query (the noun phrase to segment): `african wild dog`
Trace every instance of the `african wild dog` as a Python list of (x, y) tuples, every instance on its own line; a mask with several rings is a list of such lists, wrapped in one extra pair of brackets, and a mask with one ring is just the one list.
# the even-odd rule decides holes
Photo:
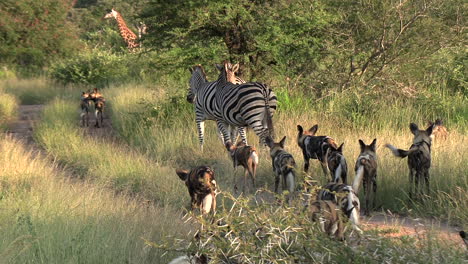
[(343, 241), (344, 239), (344, 222), (342, 218), (342, 214), (341, 210), (334, 202), (326, 200), (316, 200), (307, 205), (306, 209), (310, 215), (312, 221), (319, 223), (321, 230), (326, 233), (330, 236), (335, 236), (338, 240)]
[[(235, 146), (230, 142), (226, 142), (226, 147), (228, 151), (233, 162), (234, 169), (238, 166), (242, 166), (245, 170), (243, 187), (243, 191), (245, 194), (245, 190), (247, 183), (247, 174), (249, 174), (251, 178), (253, 188), (255, 188), (256, 169), (258, 165), (258, 155), (256, 150), (254, 147), (246, 145), (243, 141), (239, 141)], [(234, 190), (237, 191), (237, 184), (234, 176)]]
[(287, 189), (291, 195), (295, 191), (295, 170), (296, 164), (294, 159), (292, 155), (284, 150), (286, 135), (280, 142), (276, 143), (273, 140), (270, 136), (267, 136), (265, 140), (270, 149), (270, 154), (272, 161), (272, 168), (276, 175), (275, 180), (275, 191), (277, 194), (280, 180), (282, 180), (282, 190)]
[(343, 154), (343, 147), (344, 143), (343, 143), (337, 148), (333, 147), (335, 146), (330, 145), (330, 147), (326, 154), (326, 156), (327, 164), (331, 174), (333, 182), (338, 183), (341, 177), (342, 182), (345, 184), (347, 183), (347, 163), (345, 158)]
[(81, 119), (81, 123), (83, 127), (88, 126), (89, 124), (89, 107), (91, 98), (90, 97), (90, 92), (88, 91), (86, 92), (82, 92), (80, 105), (81, 109), (81, 113), (80, 115)]
[(408, 156), (409, 178), (410, 182), (410, 187), (409, 194), (411, 199), (413, 195), (413, 184), (416, 193), (420, 192), (419, 184), (420, 180), (424, 179), (427, 191), (429, 193), (430, 186), (429, 181), (430, 178), (429, 171), (431, 163), (431, 136), (434, 126), (434, 125), (429, 126), (426, 130), (420, 130), (416, 124), (412, 123), (411, 122), (410, 127), (411, 132), (414, 134), (413, 143), (409, 150), (398, 149), (392, 145), (386, 144), (385, 146), (389, 148), (395, 156), (403, 158)]
[(93, 92), (90, 94), (90, 98), (93, 100), (95, 108), (95, 114), (96, 122), (95, 127), (99, 128), (100, 127), (102, 126), (103, 122), (103, 112), (105, 104), (105, 98), (101, 95), (103, 94), (99, 93), (97, 88), (94, 88)]
[(333, 139), (327, 136), (315, 136), (318, 129), (318, 125), (317, 124), (305, 132), (301, 125), (297, 125), (298, 133), (297, 142), (299, 146), (302, 150), (304, 159), (304, 171), (307, 172), (309, 168), (309, 159), (318, 159), (320, 162), (323, 171), (326, 177), (328, 175), (328, 171), (327, 160), (326, 155), (328, 150), (332, 147), (338, 150), (338, 147)]
[(191, 199), (191, 209), (199, 208), (202, 214), (208, 213), (212, 210), (214, 211), (216, 207), (217, 184), (215, 180), (215, 173), (210, 167), (206, 166), (199, 166), (189, 170), (181, 169), (177, 169), (176, 172), (180, 179), (184, 181), (188, 189)]
[(352, 186), (344, 184), (334, 183), (332, 182), (327, 184), (321, 188), (317, 195), (317, 200), (326, 200), (331, 201), (338, 205), (341, 209), (344, 215), (346, 215), (352, 224), (354, 230), (362, 233), (362, 231), (359, 227), (360, 209), (360, 202), (358, 197)]
[(433, 130), (431, 136), (430, 136), (434, 141), (434, 138), (443, 139), (447, 139), (448, 133), (447, 129), (443, 124), (442, 120), (440, 119), (438, 119), (433, 122), (429, 121), (428, 124), (429, 126), (433, 126)]
[(373, 191), (373, 200), (372, 205), (375, 206), (376, 195), (377, 185), (376, 179), (377, 175), (377, 166), (376, 143), (376, 139), (374, 139), (370, 145), (366, 145), (362, 140), (359, 140), (359, 143), (361, 151), (357, 159), (355, 166), (355, 180), (353, 183), (353, 190), (358, 193), (359, 185), (363, 178), (363, 183), (365, 198), (365, 214), (368, 215), (371, 208), (370, 205), (371, 187)]

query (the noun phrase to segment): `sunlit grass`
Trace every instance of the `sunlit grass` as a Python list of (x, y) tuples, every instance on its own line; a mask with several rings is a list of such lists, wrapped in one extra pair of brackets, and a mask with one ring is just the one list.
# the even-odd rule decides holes
[(5, 93), (0, 89), (0, 131), (6, 128), (8, 122), (11, 120), (16, 116), (17, 112), (18, 103), (15, 97), (9, 94)]
[(51, 160), (26, 150), (21, 143), (3, 135), (0, 139), (0, 211), (0, 258), (2, 263), (166, 263), (172, 255), (162, 257), (162, 251), (146, 247), (143, 239), (157, 241), (169, 235), (173, 236), (184, 237), (189, 227), (181, 222), (179, 213), (168, 207), (160, 207), (146, 201), (139, 196), (115, 195), (115, 192), (87, 182), (70, 179), (68, 175), (58, 169)]
[[(280, 111), (274, 118), (276, 138), (287, 136), (286, 148), (295, 158), (298, 165), (299, 183), (304, 176), (302, 172), (303, 162), (302, 153), (296, 142), (298, 123), (307, 129), (315, 124), (319, 124), (318, 135), (328, 135), (340, 143), (345, 142), (344, 153), (347, 160), (349, 174), (348, 179), (352, 180), (354, 175), (354, 163), (360, 152), (358, 138), (369, 144), (376, 137), (378, 145), (377, 152), (379, 160), (377, 204), (378, 208), (406, 214), (431, 216), (465, 226), (468, 221), (468, 213), (465, 209), (468, 205), (468, 179), (465, 172), (468, 164), (467, 151), (463, 147), (468, 138), (465, 134), (449, 127), (450, 135), (446, 141), (436, 139), (432, 146), (431, 193), (429, 198), (416, 202), (411, 201), (408, 196), (408, 173), (407, 160), (394, 157), (383, 145), (390, 143), (406, 150), (412, 143), (412, 135), (409, 129), (409, 122), (404, 124), (408, 117), (403, 118), (396, 107), (393, 112), (377, 111), (377, 122), (390, 122), (393, 116), (403, 119), (387, 124), (357, 127), (352, 125), (345, 119), (318, 111)], [(205, 164), (214, 166), (221, 180), (221, 188), (232, 191), (232, 181), (234, 171), (226, 153), (216, 134), (215, 121), (206, 121), (204, 153), (200, 152), (198, 142), (193, 106), (181, 101), (176, 105), (170, 103), (169, 98), (176, 96), (182, 97), (186, 91), (182, 90), (169, 95), (159, 92), (155, 94), (147, 89), (111, 89), (109, 98), (112, 103), (112, 115), (114, 126), (125, 141), (131, 145), (150, 155), (158, 161), (182, 166)], [(272, 187), (274, 178), (267, 148), (259, 146), (258, 139), (250, 130), (248, 135), (249, 143), (258, 147), (260, 154), (260, 163), (257, 175), (260, 186)], [(151, 102), (154, 107), (175, 109), (172, 116), (151, 115), (151, 109), (144, 108), (143, 99), (146, 103)], [(318, 162), (312, 160), (312, 169), (309, 174), (315, 179), (322, 183), (326, 181)], [(415, 118), (422, 129), (426, 127), (425, 117), (417, 112), (409, 114)], [(144, 125), (143, 118), (149, 118), (152, 122), (148, 125)], [(400, 108), (403, 113), (411, 110)], [(132, 95), (128, 101), (128, 91)], [(236, 173), (239, 178), (243, 173)], [(165, 90), (159, 86), (159, 91)]]
[(79, 127), (76, 108), (72, 101), (55, 100), (44, 109), (42, 121), (35, 131), (35, 138), (49, 153), (65, 164), (72, 167), (80, 177), (91, 180), (97, 184), (110, 187), (120, 192), (127, 192), (140, 195), (145, 198), (165, 205), (170, 204), (180, 206), (188, 205), (186, 188), (175, 173), (175, 169), (166, 165), (158, 163), (135, 151), (126, 146), (113, 143), (108, 139), (95, 138), (86, 134), (84, 129)]
[(80, 91), (86, 89), (75, 86), (67, 86), (59, 85), (43, 77), (38, 78), (28, 79), (15, 79), (17, 78), (2, 80), (0, 81), (0, 85), (4, 90), (5, 92), (15, 96), (21, 104), (26, 104), (30, 105), (37, 104), (43, 104), (52, 100), (56, 97), (75, 98), (79, 98), (80, 94)]

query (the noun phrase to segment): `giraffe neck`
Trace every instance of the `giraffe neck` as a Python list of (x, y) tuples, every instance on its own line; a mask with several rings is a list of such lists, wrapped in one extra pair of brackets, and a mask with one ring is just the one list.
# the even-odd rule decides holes
[(138, 43), (136, 43), (137, 36), (128, 28), (123, 18), (120, 14), (121, 13), (117, 13), (116, 20), (118, 24), (119, 30), (121, 36), (127, 44), (128, 47), (130, 48), (134, 48), (138, 46)]

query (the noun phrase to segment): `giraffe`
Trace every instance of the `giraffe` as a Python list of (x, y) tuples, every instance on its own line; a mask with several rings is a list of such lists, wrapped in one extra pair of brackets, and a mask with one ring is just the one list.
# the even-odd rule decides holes
[(126, 43), (127, 44), (127, 48), (132, 51), (140, 46), (138, 42), (137, 43), (137, 38), (136, 34), (129, 29), (126, 24), (121, 14), (115, 10), (113, 8), (109, 13), (104, 16), (105, 19), (111, 18), (115, 18), (118, 24), (119, 29), (120, 33), (121, 36)]

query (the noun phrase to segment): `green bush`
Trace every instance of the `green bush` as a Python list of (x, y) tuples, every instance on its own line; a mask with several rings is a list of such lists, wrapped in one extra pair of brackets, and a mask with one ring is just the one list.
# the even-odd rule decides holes
[(124, 61), (124, 57), (103, 51), (94, 50), (90, 52), (85, 52), (73, 58), (55, 63), (51, 68), (50, 73), (53, 79), (63, 83), (73, 83), (91, 85), (101, 87), (105, 86), (111, 82), (114, 82), (122, 80), (128, 77), (128, 70)]

